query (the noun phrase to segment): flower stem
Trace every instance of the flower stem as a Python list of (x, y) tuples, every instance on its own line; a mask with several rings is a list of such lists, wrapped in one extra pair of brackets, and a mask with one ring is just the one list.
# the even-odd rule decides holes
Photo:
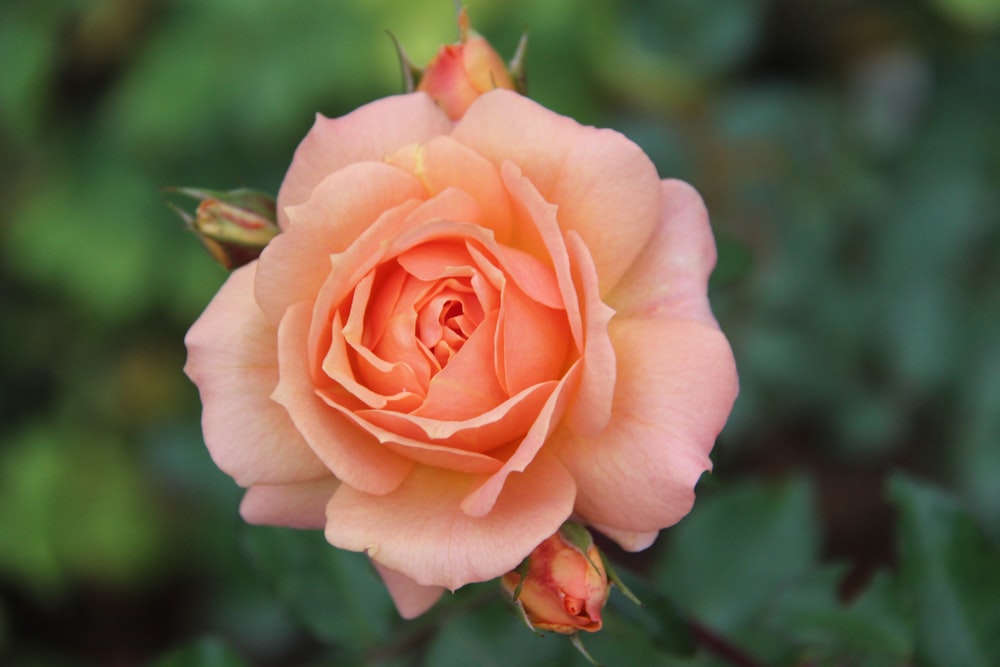
[(695, 640), (702, 648), (735, 667), (762, 667), (762, 665), (733, 644), (698, 621), (689, 617), (688, 622)]

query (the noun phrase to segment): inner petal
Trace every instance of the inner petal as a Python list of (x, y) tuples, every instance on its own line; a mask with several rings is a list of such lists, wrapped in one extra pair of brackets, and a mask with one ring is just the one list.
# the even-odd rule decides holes
[(459, 350), (483, 319), (483, 310), (469, 281), (450, 279), (438, 284), (415, 304), (418, 313), (416, 334), (419, 341), (425, 345), (435, 356), (440, 367), (444, 366)]

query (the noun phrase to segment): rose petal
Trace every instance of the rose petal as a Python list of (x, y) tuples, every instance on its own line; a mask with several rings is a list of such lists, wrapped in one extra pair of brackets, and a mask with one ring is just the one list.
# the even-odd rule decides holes
[(485, 581), (498, 577), (513, 569), (542, 541), (554, 533), (570, 514), (575, 493), (573, 480), (555, 458), (542, 454), (522, 474), (510, 476), (491, 513), (481, 517), (469, 517), (458, 507), (473, 481), (471, 476), (419, 466), (397, 490), (385, 496), (371, 496), (344, 484), (335, 493), (327, 508), (326, 539), (334, 546), (354, 551), (365, 551), (375, 560), (425, 586), (441, 586), (453, 590), (472, 582)]
[(569, 395), (579, 381), (580, 362), (576, 362), (562, 379), (539, 412), (531, 427), (502, 468), (484, 480), (463, 499), (461, 507), (464, 512), (471, 516), (483, 516), (492, 511), (495, 503), (509, 481), (509, 476), (513, 473), (524, 471), (537, 457), (543, 453), (542, 448), (564, 413)]
[(375, 421), (366, 418), (369, 411), (351, 411), (335, 400), (329, 400), (328, 405), (342, 413), (344, 417), (360, 429), (373, 435), (387, 449), (397, 453), (414, 462), (456, 472), (476, 474), (491, 474), (500, 469), (503, 464), (501, 460), (489, 455), (470, 450), (464, 450), (408, 437), (400, 433), (383, 428)]
[[(340, 315), (338, 311), (334, 316), (330, 332), (330, 346), (321, 366), (325, 375), (353, 397), (368, 407), (411, 410), (422, 402), (422, 392), (409, 364), (382, 364), (390, 368), (383, 368), (371, 363), (371, 355), (366, 357), (356, 356), (352, 361), (348, 353), (348, 345), (340, 326)], [(340, 394), (327, 393), (327, 387), (318, 389), (319, 394), (336, 402)], [(355, 364), (364, 381), (359, 381), (354, 375)], [(381, 373), (376, 382), (369, 382), (377, 373)]]
[(735, 366), (729, 344), (717, 328), (686, 320), (614, 319), (609, 330), (619, 360), (612, 419), (606, 429), (592, 437), (580, 436), (563, 427), (553, 437), (550, 445), (576, 479), (579, 487), (576, 512), (590, 523), (629, 533), (648, 533), (672, 525), (689, 511), (694, 500), (694, 487), (702, 472), (712, 469), (708, 454), (729, 414), (737, 392)]
[(240, 514), (246, 522), (257, 525), (283, 526), (301, 529), (321, 529), (325, 527), (325, 508), (340, 482), (331, 476), (322, 479), (300, 483), (276, 485), (253, 485), (245, 494), (240, 506)]
[(573, 269), (574, 281), (581, 293), (582, 314), (585, 330), (585, 345), (583, 353), (583, 364), (579, 389), (567, 413), (567, 423), (576, 432), (583, 435), (594, 435), (606, 426), (611, 417), (612, 403), (616, 374), (616, 355), (608, 333), (608, 325), (615, 312), (600, 300), (596, 270), (588, 250), (579, 235), (572, 231), (567, 234), (567, 248)]
[(659, 531), (644, 532), (632, 532), (619, 530), (596, 524), (591, 523), (590, 527), (602, 533), (616, 542), (627, 551), (635, 552), (644, 550), (652, 545), (655, 541), (659, 534)]
[(279, 223), (284, 230), (290, 225), (284, 209), (305, 202), (318, 184), (331, 173), (357, 162), (380, 160), (401, 146), (416, 142), (422, 143), (450, 131), (453, 124), (426, 94), (414, 94), (386, 97), (366, 105), (340, 118), (329, 119), (318, 114), (312, 128), (298, 147), (278, 194), (277, 205)]
[[(655, 166), (638, 146), (616, 131), (582, 126), (571, 119), (557, 114), (523, 96), (504, 90), (493, 90), (476, 100), (451, 132), (452, 137), (499, 165), (507, 161), (514, 162), (547, 202), (558, 207), (559, 224), (563, 231), (576, 230), (591, 250), (601, 281), (601, 295), (613, 288), (643, 247), (655, 226), (660, 208), (660, 194)], [(513, 245), (532, 251), (532, 239), (518, 238), (515, 233)]]
[(358, 489), (375, 494), (387, 493), (398, 486), (410, 471), (414, 463), (378, 445), (376, 440), (347, 421), (318, 396), (310, 372), (306, 342), (312, 314), (312, 304), (303, 301), (289, 309), (278, 330), (279, 383), (272, 396), (279, 403), (284, 405), (296, 427), (316, 454), (338, 478)]
[(480, 325), (454, 358), (431, 379), (424, 403), (413, 414), (425, 418), (453, 420), (464, 420), (491, 410), (508, 398), (499, 383), (493, 365), (494, 336), (499, 315), (495, 311), (486, 315)]
[(583, 335), (580, 307), (577, 294), (573, 284), (569, 258), (564, 239), (556, 218), (556, 207), (545, 201), (532, 182), (522, 176), (518, 166), (510, 162), (505, 162), (501, 168), (501, 172), (514, 204), (515, 215), (521, 220), (521, 227), (533, 227), (537, 232), (554, 271), (573, 337), (578, 349), (583, 349)]
[(255, 289), (257, 300), (271, 323), (277, 323), (286, 308), (300, 300), (314, 300), (330, 271), (330, 257), (356, 244), (363, 233), (381, 220), (380, 229), (399, 226), (404, 218), (414, 207), (412, 200), (424, 199), (425, 193), (419, 181), (410, 174), (381, 162), (364, 162), (350, 165), (334, 173), (318, 184), (307, 201), (287, 212), (296, 224), (272, 240), (261, 254), (258, 278)]
[(316, 478), (330, 473), (299, 434), (284, 408), (269, 397), (278, 382), (276, 330), (268, 324), (253, 298), (253, 285), (256, 263), (252, 263), (233, 272), (185, 337), (188, 353), (185, 372), (198, 387), (203, 405), (202, 424), (205, 442), (215, 463), (241, 485), (285, 483)]
[(690, 319), (717, 326), (711, 311), (707, 296), (708, 278), (716, 262), (716, 248), (706, 209), (700, 195), (689, 184), (676, 180), (665, 180), (662, 185), (663, 205), (659, 223), (648, 245), (619, 284), (608, 297), (607, 302), (624, 316), (651, 316)]
[[(459, 190), (449, 189), (418, 206), (404, 205), (380, 217), (342, 252), (326, 256), (323, 277), (315, 287), (319, 291), (301, 298), (317, 300), (317, 322), (324, 322), (323, 313), (329, 313), (342, 302), (361, 279), (378, 265), (418, 245), (437, 239), (461, 238), (476, 230), (484, 232), (478, 225), (449, 222), (453, 217), (473, 223), (478, 221), (481, 209), (475, 201)], [(272, 243), (285, 236), (290, 236), (290, 232), (278, 236)], [(258, 284), (258, 299), (263, 288)], [(290, 255), (285, 261), (294, 261)], [(317, 329), (313, 334), (313, 341), (316, 337)]]
[[(570, 118), (559, 115), (514, 92), (498, 89), (483, 94), (472, 104), (451, 132), (451, 137), (485, 157), (498, 167), (508, 160), (517, 164), (545, 198), (553, 189), (566, 165), (566, 157), (578, 141), (586, 141), (587, 129)], [(523, 247), (519, 241), (512, 245)]]
[(375, 561), (371, 561), (382, 579), (400, 614), (404, 619), (411, 619), (419, 616), (432, 607), (446, 590), (443, 586), (421, 586), (408, 577), (386, 567)]
[(416, 415), (388, 410), (358, 410), (356, 414), (371, 423), (397, 435), (419, 441), (432, 442), (442, 446), (473, 452), (488, 452), (526, 434), (546, 401), (559, 384), (555, 380), (532, 386), (505, 401), (495, 408), (466, 420), (441, 420), (424, 418)]
[(592, 255), (600, 285), (600, 294), (607, 294), (619, 281), (646, 245), (658, 221), (661, 208), (661, 192), (656, 168), (641, 149), (621, 134), (612, 130), (587, 128), (587, 138), (575, 143), (565, 159), (565, 165), (553, 189), (545, 198), (558, 207), (559, 225), (565, 231), (577, 231)]
[(481, 205), (485, 213), (483, 224), (493, 230), (499, 242), (506, 244), (510, 242), (510, 203), (495, 165), (473, 150), (448, 136), (440, 136), (423, 145), (412, 145), (404, 147), (387, 160), (390, 164), (406, 169), (418, 177), (432, 196), (450, 187), (456, 188), (467, 193)]
[(497, 328), (496, 355), (496, 373), (501, 385), (508, 394), (515, 394), (538, 383), (560, 378), (567, 363), (567, 357), (572, 341), (565, 311), (549, 308), (530, 299), (515, 285), (511, 283), (503, 291), (499, 322)]

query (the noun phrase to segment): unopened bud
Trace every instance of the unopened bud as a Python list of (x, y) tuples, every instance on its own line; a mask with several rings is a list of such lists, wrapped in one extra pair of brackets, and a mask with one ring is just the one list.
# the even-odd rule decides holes
[(170, 205), (197, 236), (213, 257), (228, 270), (233, 270), (257, 258), (266, 245), (281, 231), (276, 222), (275, 200), (267, 194), (247, 189), (239, 189), (225, 192), (186, 188), (167, 188), (168, 192), (175, 192), (197, 199), (199, 203), (193, 216), (176, 206)]
[(599, 631), (602, 625), (601, 611), (608, 597), (610, 587), (602, 556), (583, 526), (568, 523), (564, 528), (537, 546), (522, 565), (502, 578), (502, 586), (522, 611), (529, 625), (534, 629), (572, 635), (581, 630), (592, 632)]
[[(459, 13), (458, 20), (460, 31), (459, 43), (442, 46), (437, 54), (422, 72), (416, 89), (427, 92), (452, 120), (459, 119), (474, 100), (484, 93), (497, 88), (523, 91), (517, 81), (523, 79), (519, 75), (522, 66), (517, 64), (515, 73), (504, 62), (488, 41), (471, 28), (466, 10), (462, 8)], [(524, 39), (514, 62), (522, 63)]]

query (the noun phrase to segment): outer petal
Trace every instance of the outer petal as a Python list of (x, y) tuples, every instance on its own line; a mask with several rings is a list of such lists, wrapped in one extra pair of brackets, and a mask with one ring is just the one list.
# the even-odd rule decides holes
[(457, 188), (473, 196), (482, 207), (486, 217), (484, 224), (493, 229), (499, 243), (509, 243), (510, 203), (504, 188), (496, 165), (466, 146), (447, 136), (438, 137), (426, 144), (406, 146), (388, 159), (389, 163), (409, 171), (418, 177), (432, 196), (450, 187)]
[(557, 114), (518, 94), (502, 89), (483, 94), (467, 111), (452, 133), (453, 137), (473, 148), (500, 166), (508, 160), (516, 164), (547, 201), (558, 206), (559, 225), (565, 231), (576, 230), (591, 250), (598, 272), (602, 295), (614, 287), (641, 250), (655, 227), (660, 207), (660, 191), (655, 167), (642, 150), (623, 135), (612, 130), (581, 126), (573, 120)]
[(337, 119), (328, 119), (318, 114), (313, 127), (299, 146), (279, 191), (277, 205), (280, 226), (285, 229), (290, 225), (284, 209), (306, 201), (317, 184), (329, 174), (355, 162), (381, 160), (402, 146), (416, 142), (426, 142), (435, 136), (448, 133), (453, 125), (444, 112), (424, 93), (416, 93), (379, 99)]
[(419, 616), (432, 607), (442, 595), (446, 589), (439, 586), (421, 586), (408, 577), (386, 567), (376, 561), (372, 561), (388, 590), (401, 616), (406, 619), (411, 619)]
[(199, 389), (203, 406), (202, 424), (205, 441), (215, 463), (241, 486), (281, 483), (313, 479), (330, 473), (300, 435), (283, 407), (271, 400), (270, 395), (278, 381), (277, 356), (277, 332), (268, 324), (253, 298), (253, 285), (256, 263), (252, 263), (233, 272), (185, 337), (189, 357), (184, 370)]
[(532, 549), (556, 531), (571, 512), (575, 493), (573, 481), (561, 464), (552, 457), (540, 454), (524, 473), (511, 476), (492, 511), (484, 517), (469, 517), (458, 507), (473, 481), (471, 476), (418, 466), (399, 488), (386, 496), (371, 496), (346, 485), (340, 487), (328, 504), (326, 537), (334, 546), (355, 551), (366, 551), (373, 559), (424, 586), (442, 586), (453, 590), (469, 583), (496, 578), (515, 568)]
[(244, 520), (252, 524), (282, 526), (303, 529), (322, 529), (325, 525), (325, 507), (340, 482), (331, 476), (317, 480), (293, 484), (273, 485), (255, 485), (246, 492), (240, 506), (240, 513)]
[(346, 483), (370, 493), (387, 493), (398, 486), (414, 464), (383, 447), (371, 436), (353, 425), (321, 399), (317, 394), (310, 375), (306, 343), (312, 308), (310, 302), (303, 302), (291, 307), (282, 322), (279, 331), (279, 354), (281, 374), (278, 385), (273, 394), (274, 400), (285, 406), (297, 429), (310, 446), (336, 476)]
[(613, 320), (610, 331), (618, 356), (618, 375), (611, 422), (604, 431), (592, 437), (579, 437), (564, 428), (553, 437), (552, 446), (578, 483), (577, 513), (588, 522), (628, 533), (651, 533), (675, 523), (689, 511), (694, 500), (694, 487), (701, 474), (712, 467), (708, 455), (728, 416), (737, 393), (735, 365), (727, 340), (717, 328), (686, 320)]
[(607, 294), (619, 281), (646, 245), (656, 226), (661, 208), (659, 178), (655, 167), (642, 150), (620, 133), (606, 129), (589, 129), (587, 140), (576, 143), (566, 158), (566, 165), (548, 198), (559, 207), (558, 216), (562, 229), (576, 231), (590, 250), (597, 270), (601, 295)]
[(707, 211), (699, 194), (689, 184), (676, 180), (665, 180), (662, 185), (663, 193), (663, 206), (659, 224), (647, 247), (608, 298), (608, 303), (624, 316), (647, 317), (651, 316), (689, 319), (717, 326), (709, 305), (707, 294), (708, 278), (716, 262), (716, 249)]
[(509, 160), (517, 165), (545, 197), (553, 190), (563, 170), (567, 156), (577, 142), (587, 140), (587, 130), (572, 119), (559, 115), (516, 93), (499, 89), (485, 93), (474, 102), (455, 126), (451, 136), (482, 155), (498, 166)]
[(593, 523), (590, 524), (592, 528), (604, 534), (615, 541), (625, 550), (634, 552), (644, 550), (654, 543), (660, 531), (654, 531), (642, 533), (624, 531)]

